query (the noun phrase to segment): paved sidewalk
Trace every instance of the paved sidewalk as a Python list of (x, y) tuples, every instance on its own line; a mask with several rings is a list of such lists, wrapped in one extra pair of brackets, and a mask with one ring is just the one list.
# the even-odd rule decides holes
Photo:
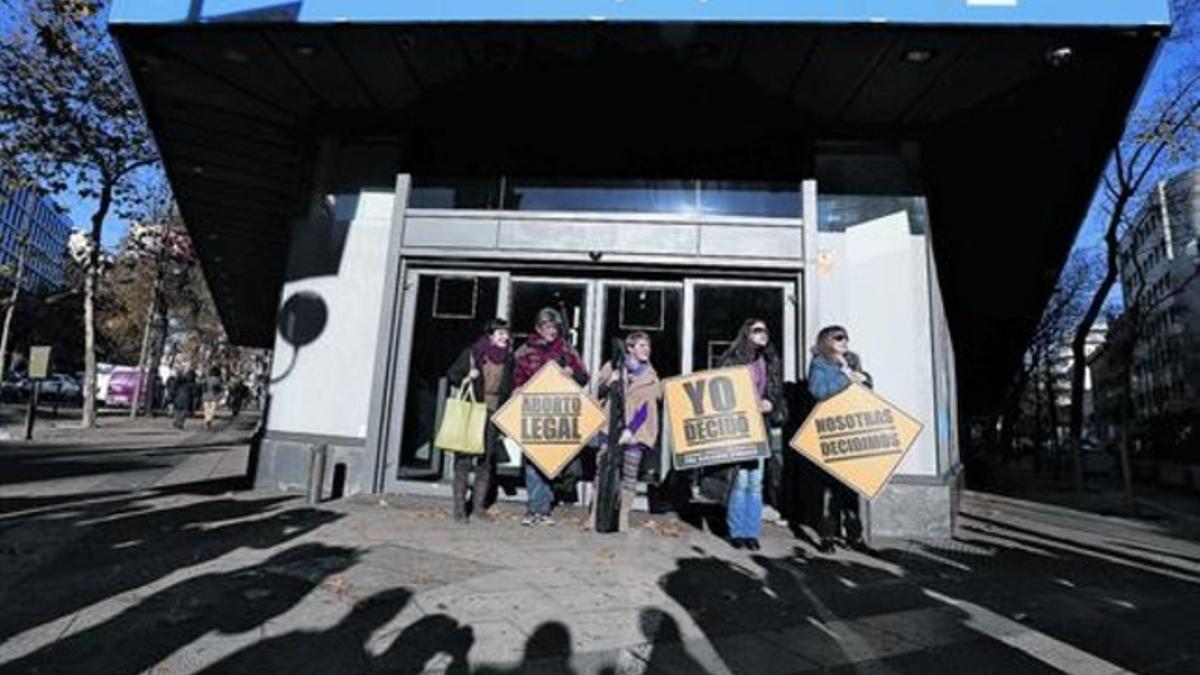
[(637, 516), (631, 534), (599, 535), (578, 529), (582, 513), (566, 510), (557, 527), (521, 527), (519, 507), (502, 504), (496, 522), (458, 525), (447, 519), (447, 503), (426, 498), (350, 499), (307, 508), (298, 497), (262, 492), (228, 492), (245, 456), (241, 445), (210, 452), (181, 452), (177, 463), (116, 473), (0, 484), (0, 672), (31, 673), (696, 673), (891, 672), (1110, 672), (1187, 673), (1200, 671), (1200, 546), (1157, 525), (979, 493), (964, 494), (959, 532), (954, 541), (881, 541), (874, 552), (821, 555), (783, 530), (768, 525), (761, 552), (736, 551), (714, 537), (667, 516)]

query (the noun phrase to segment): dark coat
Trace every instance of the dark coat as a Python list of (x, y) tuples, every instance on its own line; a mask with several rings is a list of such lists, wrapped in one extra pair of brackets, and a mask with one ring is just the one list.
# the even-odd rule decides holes
[(185, 410), (191, 410), (193, 403), (193, 393), (194, 383), (189, 374), (184, 376), (175, 378), (172, 395), (172, 401), (176, 409)]
[[(458, 386), (467, 376), (471, 369), (472, 347), (468, 346), (460, 354), (448, 370), (447, 377), (452, 386)], [(511, 395), (514, 388), (513, 383), (513, 377), (515, 361), (512, 352), (508, 352), (504, 361), (500, 387), (498, 405), (503, 405)], [(472, 382), (473, 391), (476, 401), (484, 402), (484, 379), (482, 375)], [(482, 368), (476, 363), (476, 368), (482, 372)]]
[[(763, 416), (771, 426), (781, 426), (786, 422), (788, 415), (788, 409), (787, 398), (784, 391), (782, 360), (773, 350), (767, 353), (766, 364), (767, 378), (765, 399), (771, 403), (773, 412)], [(752, 351), (730, 348), (721, 358), (719, 363), (720, 367), (729, 367), (749, 365), (758, 357)]]

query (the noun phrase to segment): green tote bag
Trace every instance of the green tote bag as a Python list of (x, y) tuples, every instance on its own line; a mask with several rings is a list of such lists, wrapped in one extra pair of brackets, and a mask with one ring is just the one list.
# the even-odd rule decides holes
[(484, 443), (485, 427), (488, 421), (488, 411), (485, 403), (476, 402), (472, 386), (467, 382), (460, 387), (457, 395), (449, 397), (446, 401), (443, 415), (435, 441), (435, 446), (444, 451), (468, 454), (481, 455), (484, 451)]

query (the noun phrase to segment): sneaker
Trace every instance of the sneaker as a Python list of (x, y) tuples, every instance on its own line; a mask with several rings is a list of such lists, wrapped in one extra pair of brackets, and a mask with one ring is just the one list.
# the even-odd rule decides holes
[(549, 515), (543, 515), (538, 518), (537, 523), (541, 525), (552, 526), (556, 524), (556, 521)]
[(524, 526), (533, 526), (539, 522), (539, 516), (535, 514), (528, 514), (522, 519), (521, 524)]

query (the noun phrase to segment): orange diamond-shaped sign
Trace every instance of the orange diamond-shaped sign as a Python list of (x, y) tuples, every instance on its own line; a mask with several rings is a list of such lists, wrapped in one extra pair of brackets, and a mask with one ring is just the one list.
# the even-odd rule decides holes
[(818, 404), (790, 442), (791, 447), (848, 486), (869, 499), (873, 499), (887, 483), (923, 428), (922, 424), (863, 385), (852, 385), (840, 393)]
[(492, 422), (522, 447), (524, 455), (552, 480), (576, 455), (588, 440), (605, 425), (607, 418), (603, 409), (554, 362), (545, 365), (493, 415)]

